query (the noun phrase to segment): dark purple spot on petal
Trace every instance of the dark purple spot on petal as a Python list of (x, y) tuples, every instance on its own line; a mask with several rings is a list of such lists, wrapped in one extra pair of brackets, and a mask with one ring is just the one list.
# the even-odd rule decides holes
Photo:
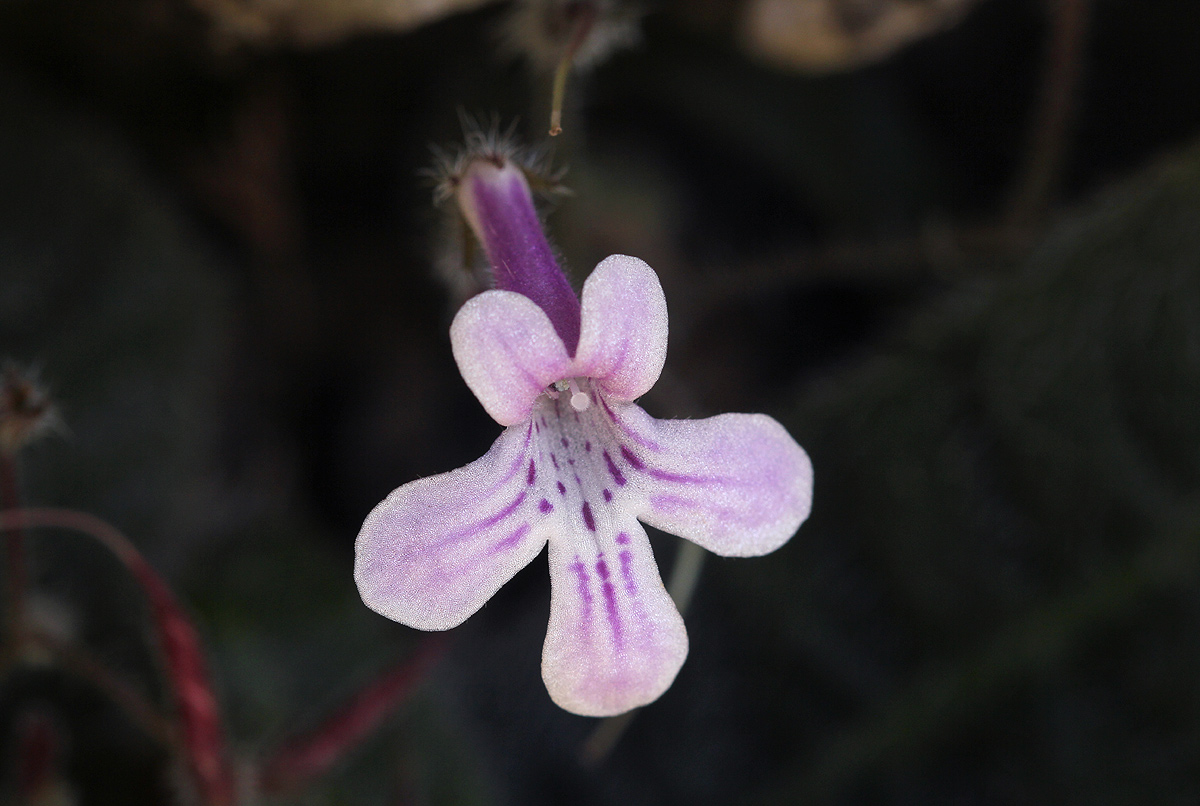
[(568, 459), (568, 464), (572, 466), (575, 465), (575, 461), (572, 457)]
[(629, 450), (627, 446), (622, 445), (620, 450), (623, 457), (632, 467), (638, 470), (644, 469), (644, 464), (633, 452)]
[(597, 571), (602, 580), (609, 580), (609, 570), (607, 565), (601, 553), (596, 565)]
[(625, 545), (629, 543), (630, 539), (628, 534), (624, 532), (620, 532), (617, 536), (616, 541), (619, 544)]
[(562, 437), (560, 440), (561, 445), (565, 448), (569, 448), (569, 442), (566, 437)]
[(589, 503), (586, 500), (582, 505), (582, 515), (585, 525), (589, 530), (594, 532), (596, 531), (596, 527), (592, 511)]
[(565, 496), (566, 492), (565, 486), (560, 480), (557, 484), (557, 488), (561, 495)]
[(543, 514), (551, 512), (553, 509), (553, 505), (547, 500), (544, 497), (539, 504), (539, 509)]
[(536, 476), (536, 471), (535, 464), (533, 460), (531, 460), (529, 466), (527, 477), (527, 485), (532, 486), (535, 480)]
[(616, 465), (607, 451), (603, 451), (603, 456), (607, 467), (614, 480), (620, 486), (626, 485), (626, 480), (619, 468)]
[(590, 453), (592, 448), (591, 444), (589, 439), (589, 441), (585, 441), (585, 452), (586, 452)]
[(613, 495), (609, 489), (605, 488), (603, 491), (603, 497), (606, 502), (611, 502), (613, 498)]

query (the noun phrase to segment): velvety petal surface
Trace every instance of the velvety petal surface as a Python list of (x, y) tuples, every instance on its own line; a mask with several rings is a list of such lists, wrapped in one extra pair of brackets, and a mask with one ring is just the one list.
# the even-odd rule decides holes
[(614, 417), (624, 436), (622, 455), (631, 483), (643, 495), (636, 514), (644, 523), (688, 539), (722, 556), (755, 556), (770, 553), (785, 543), (810, 514), (813, 476), (811, 463), (806, 453), (777, 421), (763, 414), (725, 414), (701, 420), (655, 420), (635, 405), (613, 407)]
[(477, 295), (465, 303), (454, 319), (450, 332), (453, 354), (464, 380), (488, 413), (502, 425), (509, 426), (529, 418), (534, 402), (548, 385), (567, 376), (572, 363), (564, 345), (544, 311), (527, 297), (515, 292), (493, 290)]
[(668, 329), (667, 307), (661, 285), (655, 272), (641, 259), (622, 255), (613, 255), (600, 262), (585, 282), (582, 295), (582, 315), (581, 334), (573, 374), (590, 377), (612, 401), (631, 401), (648, 392), (660, 375), (666, 356)]
[(456, 626), (481, 607), (504, 583), (536, 556), (546, 541), (545, 525), (533, 518), (536, 502), (532, 502), (530, 462), (532, 427), (527, 424), (505, 430), (486, 455), (461, 469), (411, 482), (398, 488), (369, 514), (358, 536), (355, 551), (355, 578), (362, 600), (374, 611), (416, 629), (443, 630)]
[(598, 523), (595, 541), (557, 535), (550, 541), (549, 554), (552, 589), (550, 618), (543, 653), (542, 674), (553, 702), (566, 710), (585, 716), (612, 716), (654, 701), (671, 685), (687, 655), (688, 643), (683, 621), (662, 583), (645, 532), (631, 517), (623, 524)]

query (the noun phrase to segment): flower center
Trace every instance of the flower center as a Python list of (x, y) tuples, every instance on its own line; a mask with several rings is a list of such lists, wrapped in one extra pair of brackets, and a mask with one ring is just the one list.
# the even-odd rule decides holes
[(569, 402), (574, 411), (581, 412), (587, 411), (591, 404), (591, 397), (580, 388), (580, 379), (576, 378), (557, 380), (548, 392), (553, 399), (558, 399), (558, 394), (570, 392)]

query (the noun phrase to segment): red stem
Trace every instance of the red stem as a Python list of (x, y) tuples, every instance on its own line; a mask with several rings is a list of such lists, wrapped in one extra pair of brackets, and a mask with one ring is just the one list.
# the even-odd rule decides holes
[[(26, 624), (25, 611), (25, 592), (27, 588), (25, 537), (24, 528), (17, 527), (10, 531), (5, 541), (7, 617), (9, 624), (9, 633), (15, 646), (20, 646), (24, 637)], [(16, 509), (22, 505), (16, 458), (15, 454), (6, 450), (0, 450), (0, 510)]]
[(53, 527), (67, 529), (91, 536), (116, 555), (138, 581), (149, 603), (167, 674), (174, 694), (179, 720), (182, 743), (200, 797), (207, 806), (229, 806), (235, 800), (233, 779), (225, 754), (220, 714), (210, 681), (198, 635), (167, 585), (127, 537), (105, 521), (88, 513), (62, 509), (25, 508), (0, 512), (0, 532), (33, 527)]
[(408, 658), (385, 672), (361, 690), (313, 730), (288, 742), (264, 765), (260, 780), (263, 793), (276, 794), (296, 790), (302, 784), (324, 773), (351, 750), (359, 745), (394, 709), (404, 702), (441, 655), (445, 642), (440, 636), (425, 638), (415, 657)]

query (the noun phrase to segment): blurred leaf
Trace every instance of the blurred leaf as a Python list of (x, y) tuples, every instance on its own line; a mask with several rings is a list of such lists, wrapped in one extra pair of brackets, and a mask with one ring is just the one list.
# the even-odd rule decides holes
[[(1200, 746), (1194, 687), (1200, 656), (1187, 634), (1199, 624), (1196, 495), (1200, 483), (1200, 236), (1200, 147), (1119, 187), (1059, 223), (1012, 276), (964, 287), (927, 309), (885, 354), (807, 397), (792, 430), (813, 455), (817, 482), (814, 515), (776, 565), (731, 570), (753, 594), (746, 603), (790, 649), (793, 687), (777, 693), (781, 721), (797, 720), (822, 693), (841, 702), (798, 739), (796, 762), (769, 802), (840, 802), (852, 792), (881, 802), (919, 795), (923, 803), (953, 800), (955, 781), (970, 780), (974, 798), (988, 781), (1003, 780), (1043, 803), (1058, 800), (1057, 781), (1087, 782), (1090, 792), (1118, 791), (1122, 782), (1196, 796), (1195, 781), (1173, 748)], [(1108, 727), (1065, 734), (1051, 716), (1084, 706)]]
[(330, 45), (355, 34), (404, 31), (448, 15), (482, 5), (492, 0), (191, 0), (195, 5), (214, 20), (219, 34), (233, 40), (261, 44), (291, 44), (307, 47)]
[(776, 65), (811, 73), (823, 73), (854, 69), (884, 59), (908, 44), (957, 24), (976, 0), (753, 0), (745, 10), (742, 33), (743, 43), (750, 52)]

